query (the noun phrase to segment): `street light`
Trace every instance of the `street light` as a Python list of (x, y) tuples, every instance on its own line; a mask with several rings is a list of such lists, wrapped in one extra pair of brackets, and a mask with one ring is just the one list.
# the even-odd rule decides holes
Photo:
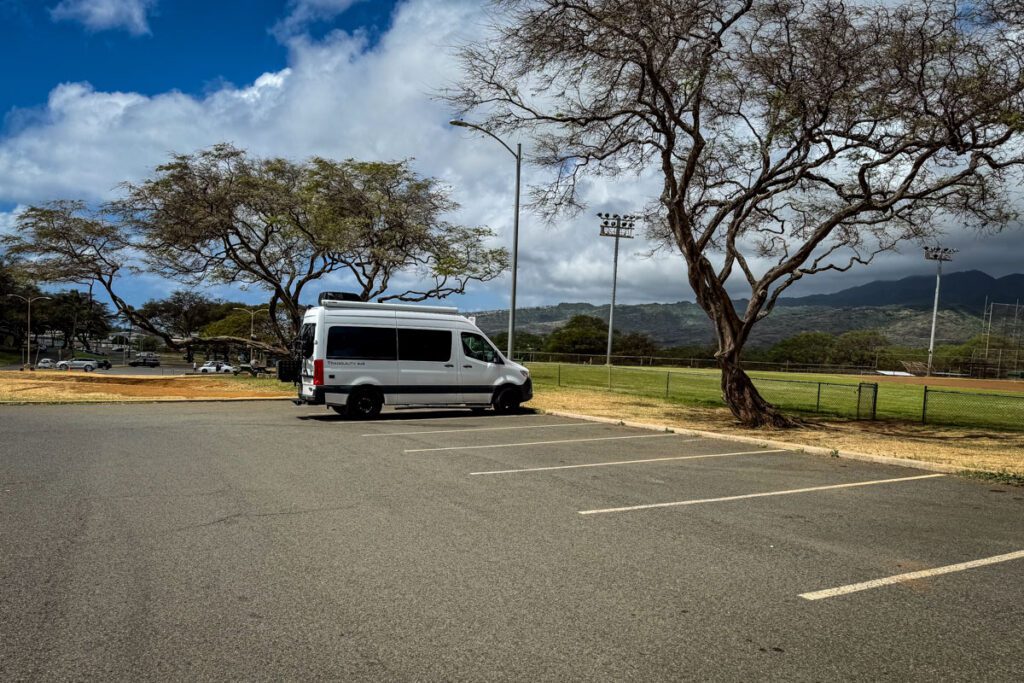
[(26, 349), (26, 365), (30, 368), (32, 367), (31, 356), (31, 306), (34, 301), (43, 300), (50, 300), (53, 298), (48, 296), (26, 297), (16, 294), (7, 294), (7, 296), (19, 299), (26, 302), (27, 306), (27, 326)]
[(255, 311), (245, 308), (235, 307), (234, 310), (246, 312), (250, 314), (251, 321), (250, 319), (249, 352), (249, 363), (252, 364), (253, 356), (253, 348), (251, 343), (254, 338), (254, 319), (256, 314), (263, 312), (269, 313), (269, 309), (260, 309)]
[(613, 320), (617, 286), (617, 269), (620, 238), (632, 239), (635, 223), (638, 217), (633, 215), (623, 215), (603, 213), (597, 213), (598, 217), (602, 219), (600, 233), (601, 237), (615, 237), (615, 243), (613, 267), (613, 283), (611, 303), (609, 313), (606, 361), (606, 365), (611, 366), (611, 358), (613, 335)]
[(937, 273), (932, 322), (930, 338), (926, 376), (930, 376), (933, 368), (933, 360), (937, 317), (942, 269), (942, 263), (945, 261), (951, 261), (953, 254), (957, 253), (958, 249), (942, 247), (937, 245), (930, 247), (925, 247), (924, 252), (926, 260), (933, 260), (937, 262)]
[(515, 197), (515, 202), (511, 272), (512, 277), (510, 309), (508, 326), (507, 357), (511, 360), (513, 356), (515, 327), (517, 274), (520, 202), (520, 185), (522, 154), (522, 144), (518, 143), (515, 151), (501, 139), (481, 126), (461, 120), (452, 120), (448, 122), (453, 126), (474, 129), (487, 135), (499, 142), (516, 160)]

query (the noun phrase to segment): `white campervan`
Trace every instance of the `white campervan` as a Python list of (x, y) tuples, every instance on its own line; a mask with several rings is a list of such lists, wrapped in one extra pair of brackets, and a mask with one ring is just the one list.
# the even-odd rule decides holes
[(300, 384), (298, 403), (325, 405), (351, 417), (368, 418), (378, 415), (383, 405), (399, 407), (462, 407), (481, 409), (492, 406), (497, 412), (512, 412), (532, 397), (532, 385), (528, 369), (504, 357), (475, 325), (454, 308), (325, 299), (322, 295), (320, 305), (306, 310), (298, 339)]

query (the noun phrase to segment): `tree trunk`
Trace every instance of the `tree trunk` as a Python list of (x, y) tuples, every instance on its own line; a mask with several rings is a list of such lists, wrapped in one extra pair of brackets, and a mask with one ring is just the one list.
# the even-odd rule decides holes
[(719, 360), (722, 370), (721, 383), (723, 398), (733, 414), (744, 426), (756, 428), (766, 427), (777, 428), (786, 428), (797, 426), (795, 422), (781, 413), (776, 407), (765, 401), (754, 386), (748, 375), (741, 369), (737, 358), (729, 356), (720, 356)]

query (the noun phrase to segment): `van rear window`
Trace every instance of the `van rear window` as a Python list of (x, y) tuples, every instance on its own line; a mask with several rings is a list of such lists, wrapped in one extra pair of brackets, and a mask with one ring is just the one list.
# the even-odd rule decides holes
[(331, 326), (328, 331), (326, 358), (331, 359), (366, 360), (388, 360), (393, 361), (397, 359), (396, 334), (394, 327), (385, 328), (354, 326)]
[(452, 332), (448, 330), (406, 329), (399, 328), (398, 332), (399, 348), (399, 359), (405, 361), (416, 361), (447, 362), (451, 359), (452, 343)]

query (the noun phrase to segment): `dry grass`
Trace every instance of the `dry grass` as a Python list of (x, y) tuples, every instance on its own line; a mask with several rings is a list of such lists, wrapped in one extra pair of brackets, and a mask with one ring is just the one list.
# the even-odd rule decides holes
[(963, 468), (1024, 474), (1024, 434), (937, 426), (894, 421), (862, 422), (819, 419), (807, 419), (804, 427), (794, 429), (753, 431), (739, 426), (727, 408), (690, 407), (649, 398), (642, 398), (606, 392), (546, 387), (537, 393), (529, 406), (544, 410), (557, 410), (668, 426), (746, 436), (756, 436), (803, 445), (954, 465)]
[(0, 374), (0, 402), (35, 402), (56, 403), (170, 400), (247, 398), (282, 396), (293, 396), (290, 386), (276, 386), (256, 381), (249, 383), (238, 378), (200, 377), (164, 377), (91, 374), (56, 372), (7, 372)]

